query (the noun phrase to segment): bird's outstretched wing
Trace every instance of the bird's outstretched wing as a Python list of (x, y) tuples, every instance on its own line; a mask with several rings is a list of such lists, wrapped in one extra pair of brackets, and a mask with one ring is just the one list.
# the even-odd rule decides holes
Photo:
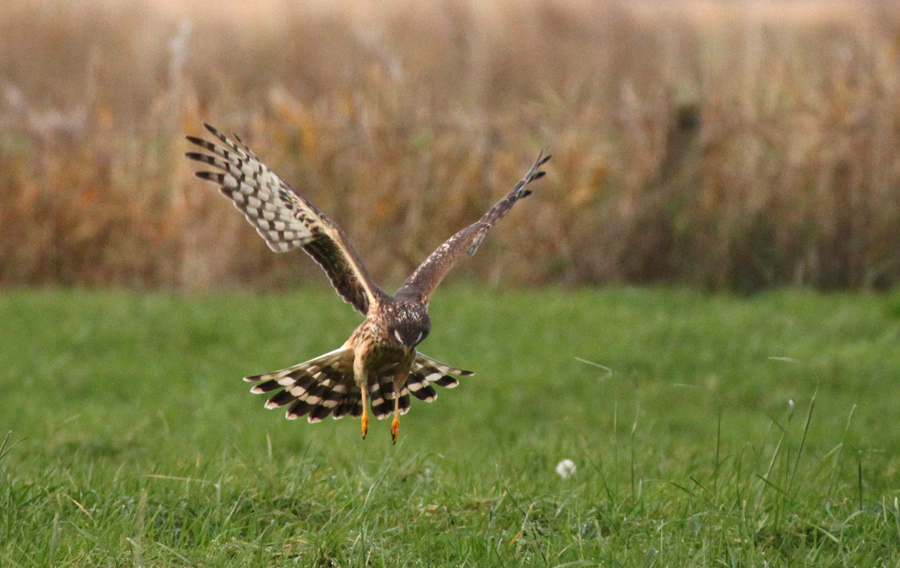
[(211, 166), (219, 171), (197, 171), (196, 176), (218, 184), (222, 193), (229, 197), (264, 239), (273, 251), (286, 252), (302, 247), (325, 271), (339, 295), (365, 315), (371, 305), (385, 295), (370, 279), (361, 260), (344, 233), (334, 222), (319, 211), (258, 159), (236, 135), (233, 141), (208, 124), (203, 125), (222, 143), (215, 144), (198, 137), (187, 136), (187, 140), (209, 153), (190, 152), (186, 154), (188, 158)]
[(526, 174), (508, 194), (483, 215), (479, 221), (459, 231), (441, 245), (410, 275), (397, 292), (397, 296), (411, 297), (427, 304), (431, 295), (449, 271), (464, 253), (474, 254), (483, 239), (491, 227), (511, 209), (518, 200), (533, 193), (525, 187), (531, 182), (544, 176), (545, 172), (538, 169), (549, 160), (550, 156), (544, 156), (542, 151), (535, 162)]

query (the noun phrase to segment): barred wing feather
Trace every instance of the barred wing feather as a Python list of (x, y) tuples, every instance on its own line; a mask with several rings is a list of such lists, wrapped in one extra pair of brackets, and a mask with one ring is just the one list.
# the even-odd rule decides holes
[(499, 201), (475, 223), (457, 232), (434, 251), (413, 273), (403, 284), (396, 295), (414, 298), (427, 304), (431, 295), (449, 271), (464, 254), (473, 255), (489, 230), (496, 222), (509, 212), (518, 200), (531, 194), (531, 190), (526, 187), (530, 182), (539, 179), (546, 173), (538, 169), (551, 158), (541, 152), (529, 171), (504, 198)]
[(363, 314), (367, 313), (370, 304), (381, 299), (385, 295), (370, 279), (360, 258), (341, 229), (299, 194), (257, 158), (254, 153), (235, 136), (236, 143), (208, 124), (204, 124), (207, 130), (220, 141), (220, 145), (189, 135), (186, 139), (208, 153), (190, 152), (185, 155), (192, 160), (212, 166), (216, 171), (197, 171), (196, 176), (218, 184), (221, 192), (230, 199), (256, 229), (274, 252), (286, 252), (302, 247), (325, 271), (339, 295)]

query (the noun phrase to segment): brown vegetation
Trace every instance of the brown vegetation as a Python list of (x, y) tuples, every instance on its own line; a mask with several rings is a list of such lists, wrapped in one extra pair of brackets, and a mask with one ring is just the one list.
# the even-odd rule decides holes
[(781, 3), (526, 0), (351, 0), (303, 4), (291, 1), (195, 3), (7, 0), (0, 10), (0, 282), (9, 285), (54, 284), (204, 289), (215, 286), (284, 286), (319, 273), (301, 254), (274, 255), (214, 188), (192, 177), (183, 134), (201, 134), (200, 120), (237, 133), (286, 180), (346, 228), (380, 281), (395, 284), (446, 236), (477, 217), (521, 176), (542, 146), (555, 157), (533, 198), (506, 218), (461, 273), (514, 283), (670, 282), (749, 291), (787, 283), (829, 288), (889, 287), (900, 281), (900, 13), (887, 4), (797, 0)]

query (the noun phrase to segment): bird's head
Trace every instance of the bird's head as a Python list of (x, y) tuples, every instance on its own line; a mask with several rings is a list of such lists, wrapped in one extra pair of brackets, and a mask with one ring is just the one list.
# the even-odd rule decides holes
[(388, 331), (389, 338), (408, 353), (425, 339), (429, 335), (431, 324), (427, 312), (422, 306), (414, 304), (401, 306), (395, 313), (394, 324)]

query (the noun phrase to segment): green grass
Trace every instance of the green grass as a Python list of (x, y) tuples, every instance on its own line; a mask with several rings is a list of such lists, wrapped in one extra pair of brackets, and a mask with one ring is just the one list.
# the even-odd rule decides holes
[[(422, 348), (426, 355), (478, 372), (430, 405), (416, 401), (401, 423), (400, 444), (391, 446), (388, 422), (374, 422), (365, 442), (352, 418), (312, 425), (266, 410), (239, 377), (293, 364), (338, 346), (359, 318), (324, 287), (271, 297), (236, 294), (195, 297), (115, 292), (8, 291), (0, 295), (0, 440), (9, 432), (0, 455), (0, 566), (670, 566), (900, 566), (900, 395), (900, 294), (823, 295), (799, 291), (773, 292), (748, 299), (675, 290), (523, 291), (500, 293), (452, 286), (437, 293), (431, 310), (435, 329)], [(576, 475), (562, 480), (553, 469), (565, 457), (577, 463)]]

